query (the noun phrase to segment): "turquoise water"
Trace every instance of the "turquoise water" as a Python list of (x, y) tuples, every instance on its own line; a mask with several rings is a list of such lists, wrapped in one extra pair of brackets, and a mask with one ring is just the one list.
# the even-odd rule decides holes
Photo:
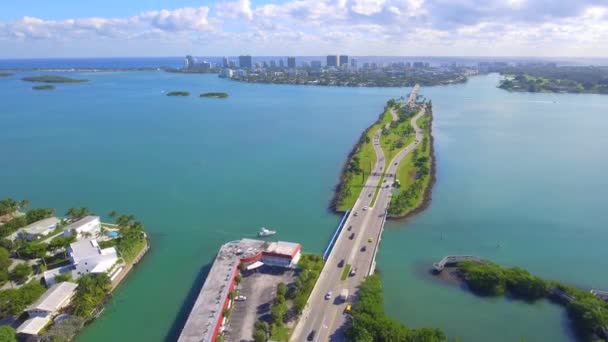
[(608, 96), (555, 94), (521, 94), (505, 92), (495, 88), (497, 76), (474, 78), (465, 85), (424, 89), (423, 94), (432, 98), (435, 112), (434, 127), (438, 172), (431, 206), (422, 214), (407, 222), (392, 222), (387, 226), (379, 256), (379, 266), (383, 274), (389, 314), (413, 326), (432, 325), (442, 327), (452, 336), (459, 336), (464, 341), (516, 341), (524, 337), (527, 341), (573, 341), (565, 311), (547, 301), (531, 305), (521, 301), (479, 298), (454, 286), (435, 281), (427, 271), (432, 263), (449, 254), (475, 254), (505, 265), (519, 265), (545, 278), (559, 280), (585, 288), (608, 288), (608, 247), (608, 220), (605, 196), (608, 192), (608, 183), (605, 172), (608, 168), (608, 133)]
[[(344, 158), (364, 128), (374, 121), (388, 98), (405, 95), (410, 89), (370, 89), (260, 85), (236, 83), (208, 75), (186, 75), (155, 72), (67, 74), (92, 80), (88, 84), (58, 85), (54, 91), (36, 92), (16, 77), (0, 78), (0, 146), (5, 150), (0, 169), (0, 197), (29, 198), (34, 206), (53, 206), (61, 213), (71, 206), (86, 206), (104, 217), (111, 209), (134, 214), (144, 222), (152, 238), (153, 250), (114, 295), (103, 316), (86, 329), (78, 341), (156, 341), (175, 339), (217, 248), (226, 241), (254, 235), (261, 225), (278, 229), (278, 239), (301, 242), (305, 251), (321, 253), (340, 218), (326, 211)], [(508, 265), (520, 265), (546, 277), (585, 286), (608, 287), (605, 243), (608, 237), (605, 199), (608, 187), (603, 171), (608, 168), (607, 97), (588, 95), (509, 94), (495, 88), (496, 76), (483, 76), (459, 86), (423, 88), (422, 94), (434, 99), (438, 179), (429, 210), (407, 222), (390, 222), (379, 254), (379, 267), (385, 280), (387, 311), (410, 326), (436, 326), (466, 341), (513, 341), (524, 336), (529, 341), (572, 341), (563, 310), (548, 303), (529, 304), (498, 299), (482, 299), (432, 278), (426, 273), (431, 263), (445, 254), (474, 253)], [(231, 96), (225, 100), (197, 98), (198, 92), (227, 91)], [(188, 98), (167, 98), (161, 91), (188, 90), (195, 95)]]

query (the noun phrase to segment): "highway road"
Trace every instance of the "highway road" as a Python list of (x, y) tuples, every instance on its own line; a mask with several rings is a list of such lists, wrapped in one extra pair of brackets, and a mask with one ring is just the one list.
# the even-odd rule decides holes
[[(343, 289), (348, 289), (350, 294), (354, 294), (360, 284), (375, 269), (375, 254), (379, 244), (389, 203), (392, 195), (392, 187), (399, 162), (422, 141), (423, 133), (416, 123), (417, 119), (426, 113), (423, 108), (410, 121), (416, 132), (416, 140), (399, 152), (387, 166), (384, 155), (379, 143), (380, 129), (374, 135), (374, 149), (376, 153), (376, 162), (372, 173), (368, 178), (361, 193), (344, 225), (342, 230), (328, 259), (299, 322), (292, 335), (291, 341), (341, 341), (345, 340), (343, 333), (349, 322), (349, 317), (345, 312), (346, 304), (354, 302), (352, 297), (345, 303), (337, 298)], [(343, 266), (349, 263), (356, 271), (355, 275), (341, 281)], [(372, 207), (372, 202), (376, 189), (384, 171), (386, 171), (382, 185), (375, 202)], [(417, 85), (410, 96), (409, 103), (415, 100), (419, 86)], [(327, 292), (332, 292), (331, 299), (325, 299)], [(397, 115), (393, 112), (393, 119), (397, 120)]]

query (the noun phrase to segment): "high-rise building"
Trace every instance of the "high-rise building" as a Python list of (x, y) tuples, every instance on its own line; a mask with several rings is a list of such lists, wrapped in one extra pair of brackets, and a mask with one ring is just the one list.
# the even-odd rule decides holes
[(328, 55), (327, 58), (326, 63), (327, 67), (337, 67), (339, 66), (338, 62), (339, 64), (338, 56), (336, 55)]
[(339, 62), (338, 66), (348, 66), (348, 56), (346, 55), (340, 55), (339, 58)]
[(284, 68), (284, 62), (282, 58), (281, 60), (280, 58), (279, 63), (280, 68)]
[(253, 64), (252, 63), (252, 57), (249, 55), (241, 55), (243, 56), (239, 56), (239, 67), (244, 68), (251, 68)]
[(194, 68), (194, 67), (196, 63), (196, 59), (193, 57), (189, 55), (187, 55), (185, 59), (184, 64), (185, 69), (190, 69)]
[(311, 68), (318, 69), (319, 69), (323, 66), (322, 65), (321, 61), (311, 61), (310, 66), (311, 64)]
[(275, 60), (271, 60), (270, 63), (270, 67), (272, 68), (276, 68), (276, 62)]
[(351, 58), (350, 62), (350, 66), (353, 68), (357, 68), (357, 60), (353, 58)]
[(288, 57), (287, 60), (287, 64), (288, 68), (295, 68), (296, 66), (296, 64), (295, 57)]
[(223, 57), (222, 62), (222, 67), (224, 68), (228, 68), (229, 66), (229, 62), (227, 57)]

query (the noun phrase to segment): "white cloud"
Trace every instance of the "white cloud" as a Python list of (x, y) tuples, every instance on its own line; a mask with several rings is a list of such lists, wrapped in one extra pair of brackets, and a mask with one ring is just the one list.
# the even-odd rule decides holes
[[(427, 54), (472, 55), (495, 54), (531, 54), (546, 53), (568, 55), (592, 54), (597, 55), (608, 55), (608, 6), (604, 0), (587, 0), (555, 2), (551, 0), (291, 0), (281, 4), (271, 3), (253, 5), (250, 0), (222, 1), (211, 8), (207, 7), (147, 11), (129, 17), (109, 18), (79, 18), (60, 20), (51, 20), (26, 16), (17, 21), (0, 23), (0, 40), (11, 42), (15, 46), (31, 47), (42, 46), (42, 42), (60, 41), (67, 49), (72, 44), (72, 51), (80, 51), (79, 46), (85, 40), (90, 44), (115, 48), (121, 44), (134, 49), (141, 45), (142, 53), (159, 55), (191, 53), (218, 54), (237, 54), (244, 51), (261, 54), (322, 54), (330, 51), (364, 55)], [(173, 44), (170, 50), (151, 51), (150, 47), (155, 39)], [(202, 49), (197, 51), (184, 50), (194, 48)]]

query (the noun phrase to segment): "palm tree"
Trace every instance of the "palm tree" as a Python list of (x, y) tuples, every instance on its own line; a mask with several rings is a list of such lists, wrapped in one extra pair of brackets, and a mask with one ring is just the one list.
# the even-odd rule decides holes
[(30, 203), (29, 200), (25, 199), (22, 199), (18, 204), (19, 209), (23, 209), (29, 206)]
[(118, 214), (115, 210), (113, 210), (109, 213), (109, 217), (113, 219), (117, 219), (116, 218)]

